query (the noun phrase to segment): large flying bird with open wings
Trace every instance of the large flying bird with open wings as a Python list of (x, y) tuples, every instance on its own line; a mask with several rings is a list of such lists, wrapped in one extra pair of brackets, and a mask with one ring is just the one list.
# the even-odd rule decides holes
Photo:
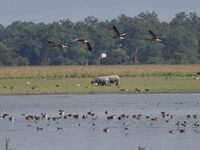
[(116, 26), (114, 24), (113, 26), (113, 30), (115, 33), (116, 35), (112, 38), (114, 39), (118, 39), (122, 40), (126, 38), (127, 34), (123, 33), (120, 33)]
[(72, 42), (76, 42), (77, 41), (81, 43), (86, 45), (88, 50), (92, 52), (93, 50), (93, 49), (90, 42), (87, 40), (82, 38), (78, 38), (76, 39)]
[(161, 42), (163, 38), (159, 37), (153, 32), (150, 30), (149, 31), (150, 36), (151, 34), (151, 38), (145, 40), (157, 42)]

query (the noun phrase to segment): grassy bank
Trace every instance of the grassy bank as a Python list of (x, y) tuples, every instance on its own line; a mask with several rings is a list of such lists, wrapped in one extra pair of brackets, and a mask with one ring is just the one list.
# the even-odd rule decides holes
[(156, 76), (149, 76), (147, 77), (122, 77), (120, 87), (117, 87), (113, 85), (109, 86), (99, 87), (91, 85), (89, 81), (93, 78), (76, 78), (54, 79), (31, 79), (27, 80), (23, 79), (12, 79), (0, 80), (0, 94), (62, 94), (69, 93), (73, 94), (78, 93), (119, 93), (123, 89), (128, 89), (128, 92), (133, 93), (143, 92), (200, 92), (200, 80), (196, 80), (195, 78), (188, 76), (184, 77), (176, 76), (166, 77)]
[[(7, 94), (61, 94), (92, 93), (119, 93), (126, 89), (128, 93), (149, 92), (154, 92), (158, 93), (165, 92), (200, 92), (200, 80), (197, 80), (195, 73), (200, 70), (200, 65), (130, 65), (126, 66), (76, 66), (42, 67), (2, 67), (0, 70), (0, 95)], [(121, 83), (119, 88), (113, 85), (109, 86), (101, 87), (94, 86), (90, 84), (90, 82), (94, 76), (104, 75), (108, 75), (111, 74), (117, 74), (121, 76)]]

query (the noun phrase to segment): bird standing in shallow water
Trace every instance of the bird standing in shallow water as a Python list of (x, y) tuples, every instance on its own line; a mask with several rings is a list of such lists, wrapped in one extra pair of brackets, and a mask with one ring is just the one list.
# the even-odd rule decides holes
[(108, 128), (104, 128), (103, 131), (105, 133), (109, 133), (110, 129)]
[(36, 127), (37, 132), (40, 131), (42, 131), (44, 129), (40, 127)]
[(139, 145), (138, 150), (145, 150), (145, 147), (140, 147)]

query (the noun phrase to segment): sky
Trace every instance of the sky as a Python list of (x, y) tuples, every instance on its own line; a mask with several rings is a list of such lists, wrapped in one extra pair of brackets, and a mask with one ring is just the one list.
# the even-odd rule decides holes
[(85, 18), (89, 16), (93, 16), (101, 21), (109, 20), (113, 19), (122, 14), (132, 17), (136, 16), (142, 12), (151, 12), (155, 11), (160, 21), (164, 21), (169, 22), (174, 18), (177, 13), (183, 12), (183, 11), (187, 13), (192, 12), (196, 12), (199, 17), (200, 15), (200, 0), (0, 0), (0, 24), (6, 26), (10, 24), (15, 21), (24, 21), (37, 23), (42, 22), (46, 23), (50, 23), (54, 21), (58, 21), (64, 19), (68, 19), (74, 22), (81, 21)]

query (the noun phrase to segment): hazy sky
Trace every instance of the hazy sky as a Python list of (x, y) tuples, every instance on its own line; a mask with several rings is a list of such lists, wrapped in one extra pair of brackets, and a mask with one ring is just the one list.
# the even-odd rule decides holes
[(50, 23), (48, 22), (58, 21), (61, 19), (65, 19), (69, 18), (70, 20), (75, 22), (79, 20), (83, 20), (88, 16), (93, 16), (101, 20), (112, 19), (122, 14), (133, 17), (138, 15), (139, 13), (147, 11), (151, 12), (154, 11), (158, 14), (160, 21), (169, 21), (178, 13), (183, 11), (186, 12), (196, 12), (200, 17), (200, 0), (0, 0), (0, 24), (4, 25), (8, 25), (17, 20), (24, 21), (31, 21), (36, 23), (41, 22)]

